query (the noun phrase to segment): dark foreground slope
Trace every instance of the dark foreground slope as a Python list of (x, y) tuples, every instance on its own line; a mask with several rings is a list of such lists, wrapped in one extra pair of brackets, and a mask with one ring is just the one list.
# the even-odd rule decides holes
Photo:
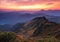
[(51, 36), (55, 36), (60, 38), (59, 34), (60, 36), (60, 25), (54, 22), (52, 22), (48, 21), (45, 17), (37, 17), (35, 18), (30, 21), (26, 23), (25, 24), (21, 30), (20, 29), (21, 33), (22, 33), (26, 35), (27, 35), (35, 37), (40, 37)]

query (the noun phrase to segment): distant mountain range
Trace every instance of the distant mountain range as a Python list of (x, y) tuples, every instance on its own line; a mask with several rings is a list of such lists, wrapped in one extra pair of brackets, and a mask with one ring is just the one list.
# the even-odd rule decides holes
[(49, 21), (51, 21), (55, 22), (60, 23), (60, 10), (52, 10), (44, 11), (46, 10), (42, 10), (40, 11), (18, 11), (8, 12), (0, 11), (0, 24), (10, 24), (23, 23), (29, 21), (34, 18), (37, 17), (45, 16)]
[(0, 31), (12, 31), (14, 29), (12, 27), (14, 26), (7, 24), (4, 25), (0, 25)]
[(25, 24), (23, 23), (16, 23), (18, 24), (10, 25), (8, 24), (0, 25), (0, 31), (5, 31), (16, 32)]

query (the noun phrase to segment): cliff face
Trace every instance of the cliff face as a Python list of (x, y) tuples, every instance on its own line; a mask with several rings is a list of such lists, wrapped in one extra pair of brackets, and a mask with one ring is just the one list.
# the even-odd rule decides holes
[(28, 22), (24, 24), (23, 28), (21, 30), (23, 34), (27, 34), (27, 35), (36, 37), (39, 36), (43, 37), (46, 36), (50, 36), (48, 35), (53, 36), (59, 37), (57, 36), (60, 35), (60, 25), (54, 22), (52, 22), (48, 21), (45, 17), (37, 17)]

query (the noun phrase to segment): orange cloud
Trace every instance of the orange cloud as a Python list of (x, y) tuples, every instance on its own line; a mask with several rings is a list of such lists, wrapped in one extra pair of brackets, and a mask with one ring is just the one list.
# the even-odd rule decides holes
[(0, 0), (0, 9), (4, 9), (17, 10), (38, 10), (42, 9), (49, 10), (49, 9), (56, 10), (60, 10), (59, 6), (60, 8), (60, 0)]

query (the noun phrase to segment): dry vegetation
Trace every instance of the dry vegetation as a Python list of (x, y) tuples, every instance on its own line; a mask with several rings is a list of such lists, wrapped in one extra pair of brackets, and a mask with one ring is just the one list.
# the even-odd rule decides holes
[(16, 35), (16, 33), (12, 32), (0, 32), (0, 42), (60, 42), (60, 39), (57, 39), (53, 36), (48, 36), (41, 38), (43, 37), (30, 37), (26, 38), (28, 37), (23, 37), (23, 35)]
[(22, 39), (22, 36), (17, 36), (17, 37), (20, 41), (21, 42), (60, 42), (60, 39), (58, 39), (53, 36), (48, 36), (43, 38), (35, 37), (25, 38), (23, 37)]

